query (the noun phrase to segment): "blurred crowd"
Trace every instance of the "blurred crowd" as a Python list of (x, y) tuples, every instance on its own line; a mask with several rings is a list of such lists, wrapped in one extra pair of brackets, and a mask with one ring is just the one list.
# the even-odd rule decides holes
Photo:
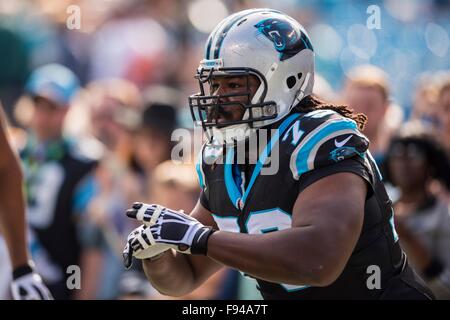
[[(283, 10), (300, 21), (310, 33), (317, 56), (315, 94), (326, 100), (345, 103), (368, 116), (368, 123), (363, 133), (370, 139), (370, 152), (379, 166), (393, 203), (395, 215), (394, 223), (401, 243), (415, 269), (429, 285), (438, 298), (450, 299), (450, 18), (449, 1), (373, 1), (382, 7), (382, 30), (361, 35), (367, 40), (359, 42), (351, 35), (367, 18), (365, 1), (349, 1), (344, 5), (338, 0), (296, 1), (195, 0), (191, 1), (125, 0), (2, 0), (0, 4), (0, 101), (9, 116), (10, 132), (23, 164), (28, 215), (30, 249), (37, 268), (56, 299), (167, 299), (152, 288), (139, 266), (127, 271), (122, 266), (122, 249), (127, 235), (136, 225), (123, 214), (134, 201), (160, 204), (188, 212), (195, 206), (200, 191), (193, 162), (181, 164), (171, 161), (172, 133), (177, 128), (193, 129), (186, 97), (199, 89), (193, 76), (202, 55), (204, 41), (216, 23), (232, 12), (251, 7), (272, 7)], [(260, 299), (253, 281), (230, 269), (225, 269), (184, 299)], [(9, 265), (0, 234), (0, 299), (9, 297)], [(82, 272), (81, 289), (68, 290), (66, 268), (77, 264)], [(78, 11), (67, 9), (74, 4), (81, 15), (81, 28), (69, 29), (66, 20)], [(338, 34), (347, 35), (348, 48)], [(370, 37), (377, 39), (374, 53)]]

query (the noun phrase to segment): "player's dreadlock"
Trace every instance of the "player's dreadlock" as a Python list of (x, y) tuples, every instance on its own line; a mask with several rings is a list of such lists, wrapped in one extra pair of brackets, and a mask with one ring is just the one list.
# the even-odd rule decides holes
[(341, 115), (345, 117), (349, 118), (353, 120), (357, 123), (359, 130), (363, 130), (367, 121), (367, 116), (361, 113), (355, 113), (354, 110), (345, 105), (337, 105), (326, 102), (314, 95), (311, 95), (306, 97), (295, 107), (297, 111), (302, 112), (309, 112), (317, 110), (331, 110), (335, 111)]

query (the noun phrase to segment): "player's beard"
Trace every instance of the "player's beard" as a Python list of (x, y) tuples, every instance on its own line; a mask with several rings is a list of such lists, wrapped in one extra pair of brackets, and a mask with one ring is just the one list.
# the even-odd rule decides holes
[(234, 105), (230, 105), (224, 106), (220, 104), (219, 104), (209, 108), (207, 112), (207, 121), (209, 122), (213, 122), (219, 124), (225, 122), (237, 121), (242, 120), (243, 112), (239, 119), (235, 119), (235, 115), (234, 111), (238, 109), (234, 109), (238, 107), (240, 111), (244, 111), (242, 110), (242, 106), (238, 104)]

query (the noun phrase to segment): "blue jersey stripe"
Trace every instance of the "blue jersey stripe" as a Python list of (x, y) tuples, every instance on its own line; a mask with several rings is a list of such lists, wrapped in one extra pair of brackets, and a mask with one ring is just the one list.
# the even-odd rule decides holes
[(205, 188), (204, 187), (204, 183), (202, 167), (201, 168), (203, 161), (203, 147), (202, 147), (199, 154), (197, 161), (196, 166), (195, 166), (198, 177), (199, 184), (201, 189)]
[(243, 195), (241, 194), (240, 190), (236, 184), (236, 181), (233, 176), (233, 170), (232, 168), (234, 160), (234, 155), (235, 153), (234, 148), (227, 149), (226, 160), (224, 164), (224, 176), (225, 184), (229, 199), (238, 210), (240, 210), (239, 205), (240, 200), (244, 204), (255, 182), (261, 171), (262, 167), (273, 147), (278, 141), (280, 136), (285, 132), (295, 119), (297, 119), (300, 115), (299, 113), (295, 113), (286, 118), (275, 132), (275, 134), (267, 144), (265, 148), (260, 155), (254, 169), (249, 183)]
[(351, 120), (344, 120), (340, 121), (334, 121), (325, 126), (306, 142), (299, 150), (297, 154), (296, 162), (297, 172), (299, 177), (305, 172), (309, 171), (308, 165), (308, 161), (309, 155), (312, 150), (317, 143), (323, 139), (337, 131), (341, 130), (350, 129), (357, 130), (357, 126), (355, 122)]
[(224, 166), (225, 179), (225, 183), (228, 195), (231, 201), (235, 207), (239, 209), (238, 204), (239, 200), (241, 197), (241, 192), (240, 194), (238, 187), (237, 189), (236, 183), (233, 177), (232, 168), (234, 160), (234, 148), (229, 148), (228, 150), (227, 148), (226, 160)]
[(198, 177), (200, 188), (202, 188), (203, 190), (204, 186), (203, 177), (201, 172), (200, 163), (197, 163), (196, 165), (196, 169)]
[(254, 170), (250, 181), (242, 200), (243, 200), (244, 204), (252, 187), (256, 179), (259, 175), (262, 167), (266, 160), (268, 155), (273, 147), (278, 141), (280, 136), (287, 130), (294, 120), (298, 118), (300, 114), (296, 113), (291, 115), (283, 121), (279, 128), (276, 131), (274, 135), (264, 149), (259, 158)]

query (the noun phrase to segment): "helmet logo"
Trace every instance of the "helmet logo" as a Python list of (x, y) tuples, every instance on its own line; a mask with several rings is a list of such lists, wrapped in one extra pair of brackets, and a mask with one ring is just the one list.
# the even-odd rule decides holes
[(304, 33), (290, 21), (282, 19), (269, 18), (261, 21), (255, 25), (259, 32), (265, 35), (269, 40), (273, 42), (275, 48), (279, 53), (279, 58), (281, 62), (295, 55), (304, 49), (308, 49), (313, 50), (312, 46), (305, 33)]

